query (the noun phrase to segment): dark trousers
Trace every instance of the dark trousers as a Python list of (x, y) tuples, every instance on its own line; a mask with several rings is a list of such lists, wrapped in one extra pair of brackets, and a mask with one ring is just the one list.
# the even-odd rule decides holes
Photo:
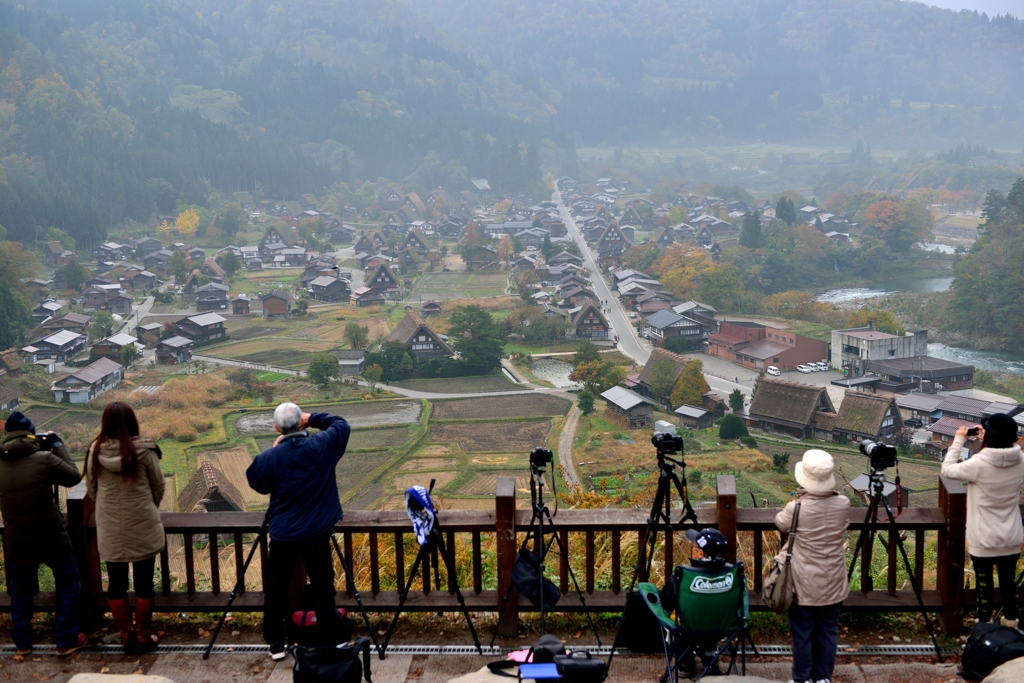
[(815, 681), (832, 678), (838, 643), (838, 623), (842, 603), (824, 606), (801, 606), (794, 602), (789, 610), (790, 628), (793, 645), (793, 658), (792, 677), (795, 682)]
[[(54, 575), (57, 601), (55, 634), (57, 647), (67, 647), (77, 642), (79, 630), (78, 607), (80, 595), (80, 582), (77, 567), (72, 556), (46, 563)], [(18, 649), (25, 650), (32, 648), (34, 634), (31, 622), (34, 610), (34, 596), (39, 592), (38, 581), (39, 564), (31, 563), (11, 562), (10, 586), (11, 600), (12, 637)]]
[[(155, 556), (144, 560), (131, 563), (136, 597), (148, 599), (155, 597), (155, 592), (153, 580), (155, 564)], [(123, 599), (127, 596), (129, 584), (129, 563), (123, 563), (107, 562), (107, 570), (109, 581), (107, 595), (108, 599), (113, 600)]]
[(1017, 553), (1013, 555), (994, 557), (978, 557), (971, 555), (976, 576), (977, 590), (977, 614), (980, 622), (988, 622), (992, 617), (993, 611), (993, 595), (994, 581), (993, 568), (998, 571), (999, 583), (1002, 594), (1004, 607), (1003, 614), (1006, 619), (1013, 620), (1018, 618), (1018, 594), (1015, 575), (1017, 562), (1021, 554)]
[(298, 562), (302, 561), (310, 583), (309, 591), (314, 604), (318, 625), (334, 625), (340, 619), (335, 604), (334, 571), (329, 533), (296, 542), (269, 541), (268, 584), (265, 588), (265, 610), (263, 628), (264, 639), (268, 644), (281, 643), (285, 640), (285, 621), (287, 616), (288, 596), (293, 574)]

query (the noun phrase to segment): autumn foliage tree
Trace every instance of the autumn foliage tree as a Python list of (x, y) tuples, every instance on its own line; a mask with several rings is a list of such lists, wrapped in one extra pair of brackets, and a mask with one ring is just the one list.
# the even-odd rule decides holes
[(187, 237), (193, 237), (197, 232), (199, 227), (200, 219), (198, 214), (195, 209), (189, 208), (179, 213), (175, 221), (175, 230), (181, 235)]
[(671, 399), (672, 406), (677, 407), (684, 404), (699, 407), (702, 403), (703, 394), (710, 390), (703, 374), (703, 362), (699, 359), (695, 359), (685, 365), (672, 390)]
[(712, 260), (707, 250), (692, 242), (684, 242), (670, 245), (663, 254), (651, 263), (649, 273), (661, 281), (664, 288), (682, 300), (693, 299), (701, 277), (712, 265)]

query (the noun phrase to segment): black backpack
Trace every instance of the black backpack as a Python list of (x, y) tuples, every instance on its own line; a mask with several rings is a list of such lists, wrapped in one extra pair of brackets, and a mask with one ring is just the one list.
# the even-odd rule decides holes
[(362, 677), (367, 683), (371, 683), (370, 662), (370, 640), (365, 637), (360, 637), (351, 642), (335, 646), (311, 647), (296, 645), (290, 648), (294, 658), (293, 671), (293, 683), (359, 683)]
[(1021, 630), (992, 623), (979, 623), (973, 629), (964, 649), (961, 662), (965, 680), (980, 681), (1005, 662), (1024, 656), (1024, 634)]

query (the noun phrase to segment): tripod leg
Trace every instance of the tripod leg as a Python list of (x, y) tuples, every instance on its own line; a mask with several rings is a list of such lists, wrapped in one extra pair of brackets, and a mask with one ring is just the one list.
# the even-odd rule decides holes
[(899, 535), (891, 509), (886, 498), (880, 497), (887, 513), (890, 530), (890, 534), (895, 534), (896, 544), (899, 550), (913, 590), (917, 598), (921, 613), (934, 646), (938, 662), (942, 664), (943, 660), (931, 620), (926, 611), (923, 599), (923, 585), (919, 585), (916, 579), (903, 542)]
[(553, 539), (552, 543), (557, 543), (561, 559), (564, 563), (572, 580), (575, 590), (587, 615), (590, 626), (594, 633), (599, 647), (602, 645), (598, 630), (594, 621), (592, 613), (586, 606), (586, 602), (585, 597), (579, 585), (574, 572), (569, 562), (567, 550), (563, 547), (556, 531), (553, 535)]
[[(654, 502), (638, 549), (638, 559), (633, 568), (633, 575), (626, 593), (626, 597), (620, 622), (614, 638), (605, 671), (605, 676), (608, 676), (622, 632), (622, 628), (626, 621), (629, 605), (641, 572), (641, 568), (646, 564), (645, 571), (648, 577), (652, 563), (656, 529), (659, 521), (664, 520), (666, 529), (671, 527), (670, 515), (667, 510), (663, 512), (662, 508), (668, 506), (670, 499), (671, 492), (669, 476), (662, 470), (659, 479)], [(649, 542), (651, 546), (649, 554), (646, 549)]]
[(406, 601), (419, 568), (427, 552), (426, 546), (421, 546), (410, 572), (408, 579), (400, 596), (399, 603), (390, 625), (387, 631), (383, 645), (381, 649), (381, 654), (385, 653), (396, 626), (402, 608)]
[(245, 577), (247, 570), (262, 539), (267, 532), (269, 521), (269, 515), (265, 515), (256, 538), (253, 543), (234, 587), (230, 595), (224, 610), (212, 634), (209, 642), (202, 658), (205, 660), (209, 659), (214, 644), (219, 635), (231, 606), (239, 593), (243, 590)]
[(872, 525), (871, 521), (873, 509), (870, 504), (866, 513), (863, 526), (857, 542), (854, 548), (854, 553), (848, 571), (848, 583), (852, 580), (852, 576), (857, 563), (857, 559), (860, 553), (862, 547), (866, 548), (865, 552), (869, 552), (871, 545), (864, 546), (865, 536)]
[(482, 645), (479, 640), (463, 595), (460, 589), (454, 565), (453, 558), (449, 556), (442, 536), (439, 534), (437, 540), (441, 555), (444, 559), (445, 568), (448, 575), (448, 580), (451, 585), (454, 586), (454, 590), (465, 617), (476, 648), (479, 654), (483, 655)]
[(347, 584), (351, 589), (355, 600), (358, 606), (369, 633), (370, 638), (373, 644), (376, 648), (380, 659), (384, 660), (384, 652), (379, 643), (358, 590), (356, 587), (355, 580), (350, 566), (334, 534), (330, 535), (331, 540), (339, 559), (346, 577)]

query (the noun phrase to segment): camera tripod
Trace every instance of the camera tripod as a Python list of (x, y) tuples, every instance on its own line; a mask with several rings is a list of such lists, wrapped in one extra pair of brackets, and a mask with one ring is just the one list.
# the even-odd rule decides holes
[[(874, 540), (879, 531), (879, 524), (884, 523), (876, 514), (884, 507), (889, 528), (890, 540), (894, 538), (919, 605), (919, 611), (924, 619), (935, 650), (938, 662), (943, 662), (940, 648), (936, 638), (933, 625), (924, 605), (922, 587), (915, 576), (903, 542), (900, 537), (890, 505), (884, 494), (884, 487), (886, 479), (885, 470), (871, 467), (869, 478), (872, 492), (863, 527), (859, 536), (848, 571), (848, 582), (851, 580), (862, 548), (864, 553), (864, 561), (870, 564)], [(870, 575), (868, 580), (870, 589)]]
[[(674, 528), (681, 528), (686, 521), (697, 524), (697, 517), (688, 497), (688, 487), (685, 475), (686, 464), (683, 458), (682, 437), (656, 433), (652, 438), (652, 444), (656, 446), (659, 475), (656, 493), (638, 551), (637, 561), (633, 568), (633, 575), (627, 591), (621, 621), (614, 640), (606, 667), (606, 677), (610, 669), (626, 618), (631, 598), (641, 575), (648, 576), (652, 565), (657, 533), (660, 529), (666, 533)], [(672, 488), (678, 493), (681, 504), (681, 514), (676, 522), (672, 523)], [(671, 457), (677, 453), (679, 457)], [(681, 472), (676, 472), (677, 466)]]
[[(571, 579), (577, 596), (587, 615), (589, 624), (600, 647), (601, 641), (591, 610), (586, 606), (586, 599), (569, 561), (568, 553), (555, 531), (552, 516), (544, 501), (544, 469), (545, 463), (551, 464), (552, 487), (554, 487), (554, 470), (551, 450), (537, 448), (531, 453), (530, 460), (531, 473), (530, 486), (532, 514), (527, 534), (519, 551), (520, 558), (528, 549), (532, 540), (537, 544), (539, 557), (538, 582), (540, 621), (540, 631), (542, 635), (546, 633), (546, 614), (544, 602), (545, 560), (553, 544), (557, 544), (559, 556)], [(504, 596), (498, 617), (498, 622), (490, 642), (490, 647), (494, 644), (501, 621), (510, 599), (515, 584), (511, 582)], [(551, 534), (552, 540), (546, 542), (544, 537), (546, 533)]]
[[(431, 565), (433, 569), (436, 590), (441, 591), (439, 567), (439, 555), (443, 557), (449, 584), (454, 590), (479, 654), (483, 656), (483, 651), (462, 593), (459, 587), (454, 564), (454, 556), (449, 554), (439, 524), (438, 516), (435, 510), (433, 524), (428, 535), (426, 542), (421, 544), (405, 585), (400, 594), (399, 603), (385, 637), (381, 652), (382, 659), (396, 628), (401, 611), (408, 597), (418, 570), (424, 566), (426, 584), (429, 588)], [(434, 485), (434, 480), (430, 481), (430, 491)]]
[[(264, 516), (259, 530), (252, 544), (234, 587), (229, 595), (228, 601), (222, 614), (213, 632), (202, 658), (208, 660), (217, 639), (232, 605), (239, 593), (243, 592), (245, 576), (254, 556), (264, 537), (268, 535), (269, 522), (271, 516), (268, 511)], [(380, 647), (366, 610), (359, 593), (355, 586), (350, 566), (341, 549), (333, 533), (330, 538), (346, 577), (346, 586), (351, 590), (360, 610), (371, 640), (378, 651), (380, 659), (384, 660), (384, 650)]]

